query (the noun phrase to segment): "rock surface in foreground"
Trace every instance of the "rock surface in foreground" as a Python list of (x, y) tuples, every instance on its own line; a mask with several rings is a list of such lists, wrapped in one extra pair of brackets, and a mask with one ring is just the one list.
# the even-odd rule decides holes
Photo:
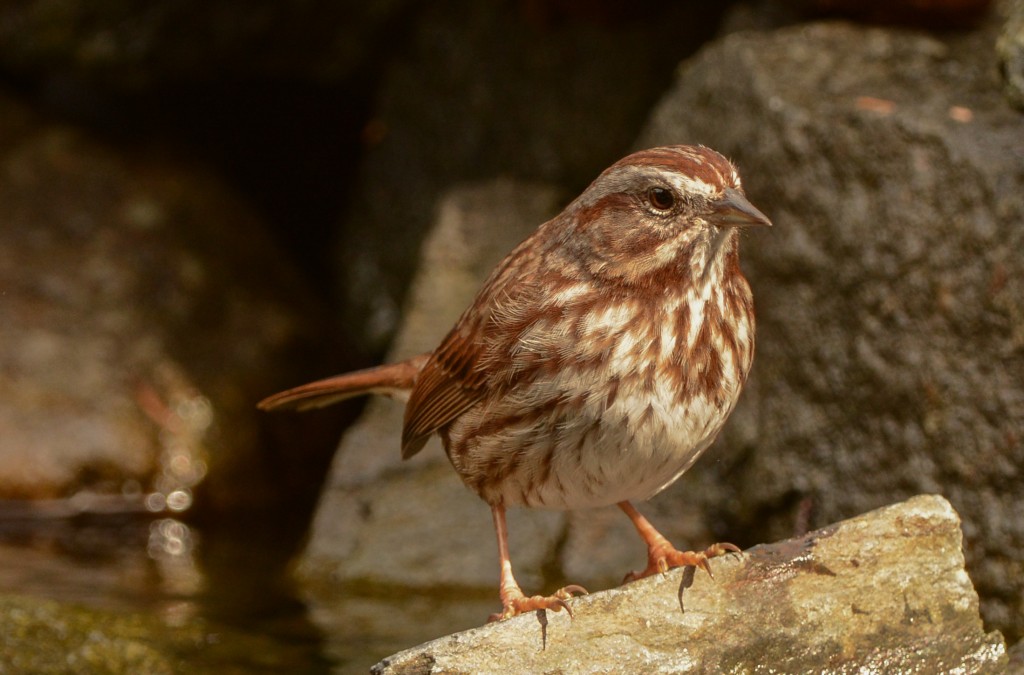
[(749, 672), (767, 665), (780, 672), (822, 671), (845, 672), (1000, 672), (1006, 665), (1006, 649), (999, 632), (985, 633), (978, 612), (978, 597), (964, 568), (959, 517), (945, 498), (923, 496), (812, 532), (804, 537), (752, 548), (741, 555), (713, 560), (715, 580), (687, 568), (573, 601), (574, 620), (562, 613), (530, 614), (435, 640), (386, 659), (374, 667), (373, 673), (486, 672)]

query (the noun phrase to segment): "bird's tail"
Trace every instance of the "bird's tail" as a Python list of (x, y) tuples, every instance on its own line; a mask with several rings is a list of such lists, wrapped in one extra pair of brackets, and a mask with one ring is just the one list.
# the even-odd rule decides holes
[(380, 394), (398, 398), (407, 398), (430, 354), (425, 353), (397, 363), (388, 364), (335, 376), (303, 385), (269, 396), (258, 403), (257, 408), (264, 410), (292, 409), (301, 410), (325, 407), (359, 395)]

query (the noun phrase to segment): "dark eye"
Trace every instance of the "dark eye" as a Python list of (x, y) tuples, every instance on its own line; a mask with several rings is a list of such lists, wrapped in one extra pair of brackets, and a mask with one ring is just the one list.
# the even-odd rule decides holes
[(662, 187), (652, 187), (646, 192), (647, 199), (653, 208), (660, 211), (669, 211), (674, 207), (676, 200), (674, 193), (669, 189)]

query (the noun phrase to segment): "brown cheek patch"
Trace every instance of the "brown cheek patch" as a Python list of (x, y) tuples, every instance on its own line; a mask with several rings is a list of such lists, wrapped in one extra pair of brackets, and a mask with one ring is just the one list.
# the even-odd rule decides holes
[(593, 203), (579, 210), (576, 220), (578, 224), (601, 222), (599, 218), (603, 213), (618, 212), (627, 211), (633, 204), (633, 198), (627, 194), (618, 192), (603, 196)]
[(645, 229), (641, 231), (634, 231), (624, 237), (617, 251), (624, 259), (633, 259), (642, 260), (650, 267), (660, 267), (654, 260), (647, 260), (654, 256), (657, 250), (666, 240), (666, 232), (660, 232), (656, 229)]

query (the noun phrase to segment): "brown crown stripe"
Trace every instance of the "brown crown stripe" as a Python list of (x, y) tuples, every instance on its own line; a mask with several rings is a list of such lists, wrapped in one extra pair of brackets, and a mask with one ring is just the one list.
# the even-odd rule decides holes
[(733, 180), (734, 170), (725, 158), (715, 152), (703, 147), (687, 148), (680, 146), (670, 146), (635, 153), (613, 165), (604, 173), (608, 173), (625, 167), (646, 166), (659, 168), (684, 174), (702, 181), (710, 185), (720, 185), (735, 186)]

